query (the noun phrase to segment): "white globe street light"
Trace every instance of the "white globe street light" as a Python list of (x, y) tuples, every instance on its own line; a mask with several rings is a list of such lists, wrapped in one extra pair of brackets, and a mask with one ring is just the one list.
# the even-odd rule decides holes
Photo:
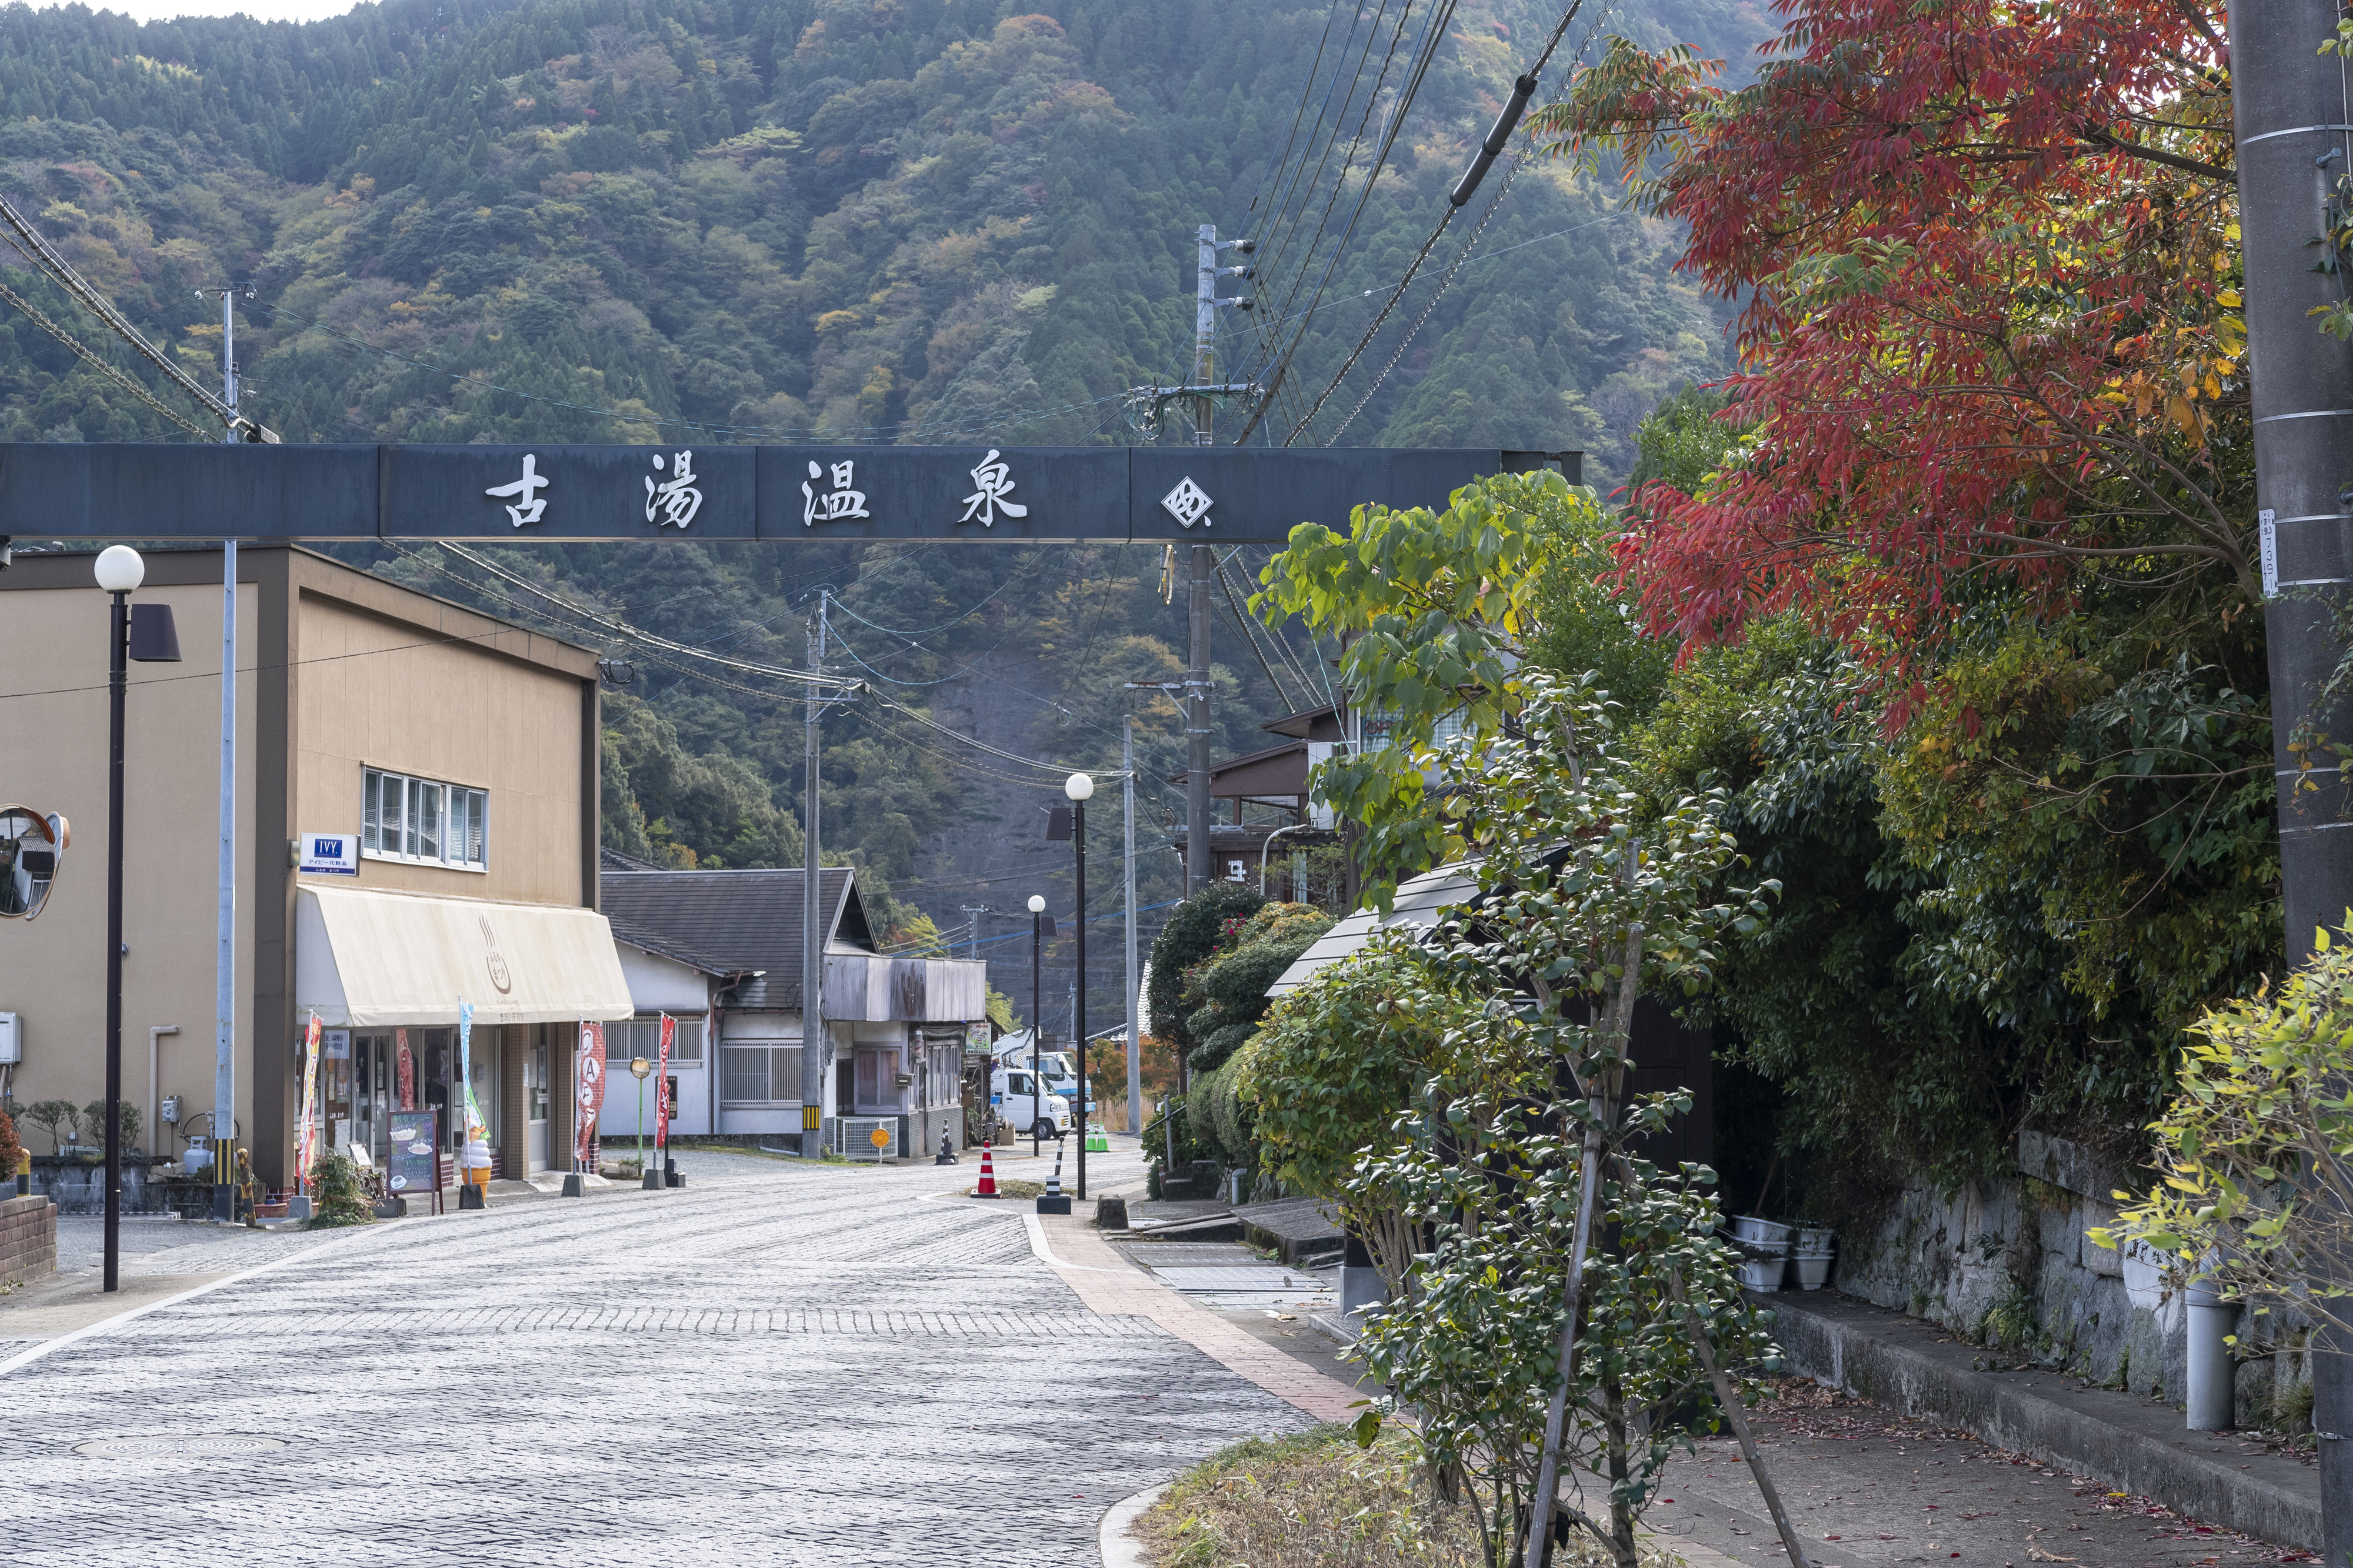
[(143, 582), (144, 563), (140, 554), (131, 547), (118, 544), (108, 547), (96, 557), (94, 574), (98, 586), (109, 593), (129, 593), (136, 590)]
[(1082, 773), (1074, 773), (1066, 781), (1065, 791), (1068, 797), (1074, 802), (1083, 802), (1091, 798), (1094, 789), (1094, 784), (1091, 776)]
[(1046, 906), (1046, 901), (1042, 896), (1032, 894), (1027, 901), (1027, 908), (1034, 914), (1042, 913)]

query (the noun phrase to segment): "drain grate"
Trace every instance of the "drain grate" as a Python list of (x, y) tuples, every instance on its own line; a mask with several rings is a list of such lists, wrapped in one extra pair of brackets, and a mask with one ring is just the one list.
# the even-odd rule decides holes
[(261, 1454), (282, 1449), (288, 1446), (282, 1439), (233, 1435), (173, 1435), (93, 1440), (76, 1445), (73, 1452), (89, 1457), (113, 1458), (230, 1457)]

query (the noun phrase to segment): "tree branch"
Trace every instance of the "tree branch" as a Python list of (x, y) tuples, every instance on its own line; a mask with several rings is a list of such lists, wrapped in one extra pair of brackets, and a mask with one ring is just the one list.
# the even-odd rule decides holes
[(2119, 151), (2136, 157), (2207, 177), (2235, 184), (2237, 175), (2233, 170), (2118, 138), (2097, 127), (2086, 125), (2081, 132), (2086, 144)]

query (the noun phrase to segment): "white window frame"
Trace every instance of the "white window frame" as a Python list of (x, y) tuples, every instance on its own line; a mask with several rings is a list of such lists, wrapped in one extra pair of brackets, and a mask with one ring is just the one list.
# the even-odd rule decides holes
[[(362, 858), (484, 874), (488, 873), (488, 789), (429, 779), (364, 763), (359, 842)], [(480, 814), (481, 858), (465, 859), (461, 845), (455, 858), (450, 854), (451, 804), (461, 798)], [(430, 792), (435, 806), (436, 831), (441, 852), (433, 856), (409, 852), (407, 846), (415, 838), (410, 830), (412, 802), (423, 798), (420, 792)], [(382, 824), (376, 813), (385, 781), (396, 784), (401, 805), (401, 819), (396, 833), (402, 847), (389, 850), (371, 842), (372, 837), (381, 841)]]

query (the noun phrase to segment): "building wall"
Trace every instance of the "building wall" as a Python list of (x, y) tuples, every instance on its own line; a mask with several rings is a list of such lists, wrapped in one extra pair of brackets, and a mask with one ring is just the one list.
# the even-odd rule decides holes
[(298, 632), (303, 658), (297, 704), (295, 832), (360, 832), (363, 769), (372, 767), (489, 790), (486, 871), (363, 858), (358, 884), (440, 896), (569, 904), (581, 902), (583, 707), (577, 677), (506, 657), (501, 644), (537, 642), (522, 632), (468, 639), (465, 627), (426, 627), (307, 586), (300, 595)]
[[(18, 1107), (51, 1098), (83, 1105), (104, 1095), (106, 863), (108, 857), (108, 599), (91, 585), (88, 556), (45, 561), (20, 557), (9, 578), (72, 584), (0, 593), (0, 800), (67, 816), (72, 837), (44, 910), (35, 921), (0, 921), (0, 1008), (23, 1016), (26, 1058), (8, 1086)], [(123, 1090), (147, 1124), (149, 1028), (176, 1024), (178, 1035), (160, 1037), (158, 1096), (180, 1095), (189, 1114), (212, 1106), (215, 1057), (221, 594), (214, 555), (210, 584), (161, 585), (158, 556), (134, 602), (172, 606), (183, 662), (130, 665), (126, 707)], [(237, 1119), (253, 1128), (254, 952), (250, 870), (255, 839), (257, 681), (251, 667), (263, 605), (250, 587), (239, 594), (238, 770)], [(184, 1145), (142, 1124), (141, 1146), (177, 1154)], [(48, 1139), (28, 1126), (19, 1130), (35, 1153), (48, 1153)]]
[[(359, 882), (438, 895), (596, 906), (597, 704), (594, 657), (293, 549), (242, 550), (239, 567), (237, 1117), (265, 1183), (289, 1181), (300, 1061), (292, 1002), (292, 836), (358, 829), (361, 767), (370, 763), (490, 790), (487, 873), (366, 860)], [(90, 556), (19, 556), (0, 584), (0, 799), (67, 815), (74, 836), (40, 919), (0, 921), (0, 1008), (24, 1015), (27, 1060), (7, 1086), (18, 1105), (57, 1097), (81, 1105), (103, 1094), (104, 946), (107, 788), (107, 599), (93, 585)], [(161, 1043), (158, 1096), (180, 1095), (193, 1112), (212, 1100), (221, 590), (217, 551), (149, 551), (146, 581), (133, 600), (173, 606), (184, 661), (130, 667), (126, 750), (124, 1091), (146, 1117), (148, 1028), (178, 1025)]]

